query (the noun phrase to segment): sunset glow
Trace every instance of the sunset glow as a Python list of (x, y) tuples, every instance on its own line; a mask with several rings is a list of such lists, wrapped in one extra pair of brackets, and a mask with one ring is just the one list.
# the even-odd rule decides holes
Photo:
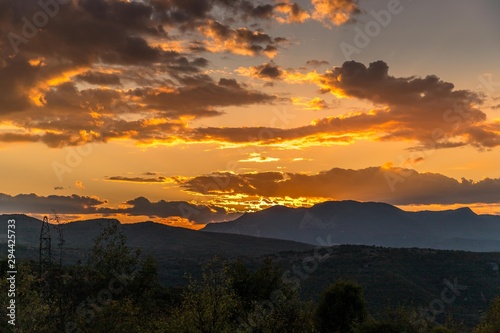
[[(481, 214), (500, 214), (500, 74), (498, 32), (498, 1), (401, 1), (393, 8), (383, 1), (319, 0), (245, 2), (201, 1), (195, 6), (182, 1), (134, 1), (100, 0), (100, 8), (89, 5), (90, 1), (73, 1), (60, 6), (56, 14), (30, 38), (22, 37), (24, 20), (13, 19), (19, 15), (29, 18), (42, 9), (33, 1), (22, 1), (0, 16), (2, 30), (0, 71), (0, 157), (2, 164), (1, 213), (49, 214), (53, 208), (66, 220), (113, 216), (125, 223), (152, 220), (170, 225), (198, 229), (207, 223), (228, 220), (273, 206), (304, 207), (331, 200), (383, 201), (407, 210), (440, 210), (468, 207)], [(375, 19), (381, 12), (389, 13), (390, 23)], [(13, 44), (13, 34), (23, 39)], [(446, 15), (447, 21), (445, 30), (441, 21)]]

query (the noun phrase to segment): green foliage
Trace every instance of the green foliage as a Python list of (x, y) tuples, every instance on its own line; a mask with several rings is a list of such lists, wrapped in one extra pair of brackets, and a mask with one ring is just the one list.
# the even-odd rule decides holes
[(474, 331), (474, 333), (500, 333), (500, 296), (497, 296), (492, 302), (488, 311), (486, 315), (483, 319), (481, 323)]
[(192, 279), (184, 295), (181, 308), (176, 312), (177, 318), (176, 323), (173, 325), (177, 332), (194, 333), (227, 333), (235, 331), (236, 325), (233, 320), (236, 314), (235, 312), (238, 306), (238, 300), (236, 295), (231, 287), (231, 281), (224, 266), (221, 262), (214, 260), (204, 268), (202, 280), (197, 282)]
[(344, 333), (352, 333), (355, 325), (365, 321), (367, 317), (367, 308), (362, 289), (359, 285), (348, 281), (338, 281), (324, 291), (319, 303), (316, 313), (317, 325), (320, 332), (325, 333), (337, 332)]
[[(188, 287), (164, 288), (158, 282), (158, 266), (154, 258), (141, 256), (138, 252), (127, 247), (126, 239), (119, 224), (110, 224), (104, 227), (89, 254), (89, 260), (83, 265), (56, 267), (40, 280), (36, 265), (25, 261), (18, 264), (17, 296), (18, 314), (16, 322), (16, 332), (25, 333), (70, 333), (122, 333), (227, 333), (316, 333), (320, 332), (363, 333), (462, 333), (471, 331), (449, 320), (442, 326), (436, 326), (426, 321), (415, 309), (398, 307), (369, 319), (362, 288), (349, 280), (339, 280), (324, 291), (318, 304), (302, 301), (297, 286), (284, 279), (282, 267), (268, 258), (260, 262), (248, 260), (230, 263), (216, 259), (204, 267), (200, 278), (190, 278)], [(500, 296), (493, 303), (474, 333), (500, 333)], [(349, 252), (350, 265), (360, 258), (365, 260), (362, 254)], [(5, 320), (0, 325), (0, 332), (14, 333)], [(0, 289), (8, 290), (7, 281), (4, 276), (0, 281)], [(8, 295), (0, 292), (0, 301), (6, 305)], [(312, 274), (306, 279), (301, 281), (301, 287), (314, 278)], [(342, 265), (339, 255), (335, 260), (336, 265)], [(48, 288), (52, 290), (51, 297), (47, 297)], [(406, 258), (397, 258), (399, 262), (405, 262)], [(0, 262), (1, 266), (5, 272), (5, 262)], [(61, 322), (69, 329), (61, 329)], [(436, 295), (426, 295), (429, 300)], [(321, 263), (327, 267), (328, 260)], [(344, 246), (340, 251), (348, 251)], [(51, 289), (47, 284), (50, 280)]]
[(106, 225), (101, 227), (101, 232), (94, 241), (87, 264), (87, 270), (92, 272), (92, 277), (96, 280), (100, 280), (112, 277), (114, 272), (132, 272), (139, 262), (140, 250), (133, 251), (126, 245), (127, 239), (123, 232), (122, 226), (116, 221), (111, 221)]
[(250, 270), (241, 260), (231, 264), (228, 268), (228, 273), (230, 276), (233, 288), (240, 299), (244, 311), (250, 310), (255, 302), (260, 302), (269, 300), (270, 296), (275, 290), (285, 291), (289, 292), (289, 288), (284, 285), (281, 278), (282, 273), (280, 268), (271, 261), (270, 259), (266, 258), (261, 266), (254, 271)]
[[(36, 270), (31, 267), (28, 263), (18, 263), (17, 267), (16, 282), (16, 289), (17, 293), (15, 298), (16, 304), (16, 311), (15, 332), (20, 333), (30, 333), (34, 332), (45, 333), (51, 333), (55, 331), (56, 327), (56, 323), (50, 315), (50, 303), (53, 303), (53, 300), (48, 300), (44, 293), (45, 287), (38, 281)], [(1, 304), (6, 305), (8, 301), (7, 294), (8, 286), (7, 276), (3, 276), (0, 281), (0, 296)], [(14, 332), (11, 325), (7, 325), (5, 318), (2, 322), (2, 332)], [(6, 307), (2, 306), (3, 310)]]
[(434, 328), (431, 330), (431, 333), (454, 333), (448, 328), (443, 326), (439, 326)]
[(313, 332), (314, 325), (310, 314), (313, 310), (313, 305), (301, 303), (299, 292), (292, 285), (284, 283), (282, 277), (283, 273), (279, 266), (267, 257), (260, 266), (254, 270), (250, 269), (240, 260), (232, 264), (228, 268), (232, 284), (240, 302), (240, 307), (238, 320), (239, 326), (239, 331), (256, 333), (265, 332)]
[(355, 332), (358, 333), (400, 333), (402, 332), (401, 328), (398, 324), (390, 322), (386, 322), (372, 321), (371, 322), (367, 322), (358, 327)]

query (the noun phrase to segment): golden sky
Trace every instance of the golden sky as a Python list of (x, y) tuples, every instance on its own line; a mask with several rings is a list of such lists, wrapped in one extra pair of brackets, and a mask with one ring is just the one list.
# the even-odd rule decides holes
[(133, 1), (101, 0), (0, 1), (0, 155), (1, 165), (0, 213), (49, 214), (53, 208), (66, 220), (106, 216), (116, 217), (125, 222), (151, 220), (198, 229), (208, 222), (230, 220), (242, 213), (276, 205), (307, 206), (329, 200), (384, 201), (407, 210), (446, 209), (469, 206), (477, 213), (500, 214), (500, 72), (498, 35), (500, 4), (494, 0), (395, 1), (313, 0), (296, 1), (196, 0), (153, 0)]

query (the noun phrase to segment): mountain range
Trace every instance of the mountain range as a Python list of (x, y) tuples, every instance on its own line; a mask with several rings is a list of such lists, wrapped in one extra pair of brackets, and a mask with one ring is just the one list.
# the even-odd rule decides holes
[[(189, 229), (168, 226), (163, 224), (148, 221), (139, 223), (121, 224), (124, 233), (127, 238), (127, 245), (134, 248), (140, 248), (148, 252), (160, 252), (164, 254), (170, 253), (177, 257), (211, 257), (217, 255), (223, 255), (229, 257), (245, 255), (262, 255), (279, 251), (306, 250), (313, 246), (292, 241), (259, 238), (243, 235), (236, 235), (201, 232)], [(103, 227), (110, 223), (121, 223), (115, 219), (92, 219), (61, 224), (65, 249), (86, 249), (90, 248)], [(16, 219), (16, 243), (27, 248), (38, 248), (42, 221), (26, 215), (14, 214), (16, 215), (0, 215), (0, 220)], [(58, 244), (58, 232), (55, 224), (50, 225), (53, 248)], [(7, 237), (6, 233), (7, 227), (0, 234), (0, 242), (6, 242)]]
[[(123, 231), (127, 239), (127, 245), (131, 248), (141, 249), (142, 254), (154, 256), (158, 264), (160, 280), (165, 284), (176, 285), (185, 283), (185, 274), (199, 275), (202, 263), (216, 256), (232, 259), (237, 257), (266, 255), (283, 251), (301, 251), (312, 249), (312, 245), (291, 241), (261, 238), (241, 235), (210, 233), (175, 227), (148, 221), (131, 224), (122, 224)], [(61, 225), (64, 240), (62, 256), (57, 247), (59, 242), (57, 229), (55, 225), (50, 225), (53, 260), (61, 260), (66, 264), (73, 264), (86, 261), (90, 249), (103, 227), (110, 223), (120, 223), (114, 219), (94, 219), (82, 221), (70, 222)], [(16, 257), (38, 261), (39, 255), (40, 234), (42, 221), (29, 216), (17, 215), (0, 215), (0, 221), (5, 221), (0, 233), (0, 243), (7, 243), (7, 220), (16, 219)]]
[(469, 208), (461, 208), (454, 210), (408, 212), (386, 203), (345, 201), (331, 201), (318, 204), (308, 208), (290, 208), (282, 206), (275, 206), (261, 211), (245, 214), (233, 221), (220, 223), (210, 223), (201, 230), (208, 232), (227, 233), (296, 241), (316, 245), (320, 245), (328, 239), (330, 244), (372, 245), (390, 247), (408, 247), (476, 251), (500, 251), (500, 216), (492, 215), (478, 215)]

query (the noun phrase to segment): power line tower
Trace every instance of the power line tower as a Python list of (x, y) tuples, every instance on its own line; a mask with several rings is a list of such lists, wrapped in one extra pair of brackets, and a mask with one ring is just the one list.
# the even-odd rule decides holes
[[(58, 239), (57, 246), (59, 259), (57, 263), (53, 265), (57, 267), (52, 267), (51, 278), (52, 295), (54, 300), (53, 308), (51, 310), (52, 316), (57, 322), (60, 332), (65, 332), (64, 328), (65, 326), (65, 310), (63, 304), (63, 300), (66, 291), (64, 279), (63, 258), (63, 247), (64, 243), (63, 230), (59, 217), (54, 209), (52, 209), (53, 215), (53, 226), (57, 230)], [(54, 255), (53, 259), (55, 263), (57, 259)]]
[(49, 222), (47, 216), (44, 216), (40, 235), (39, 256), (39, 275), (41, 279), (50, 272), (52, 260), (51, 249), (51, 240)]
[(61, 223), (60, 225), (60, 220), (55, 210), (52, 209), (53, 215), (54, 215), (53, 219), (55, 222), (55, 226), (58, 236), (58, 242), (57, 246), (59, 251), (59, 265), (62, 269), (63, 253), (63, 246), (65, 242), (64, 240), (63, 233), (63, 229)]

